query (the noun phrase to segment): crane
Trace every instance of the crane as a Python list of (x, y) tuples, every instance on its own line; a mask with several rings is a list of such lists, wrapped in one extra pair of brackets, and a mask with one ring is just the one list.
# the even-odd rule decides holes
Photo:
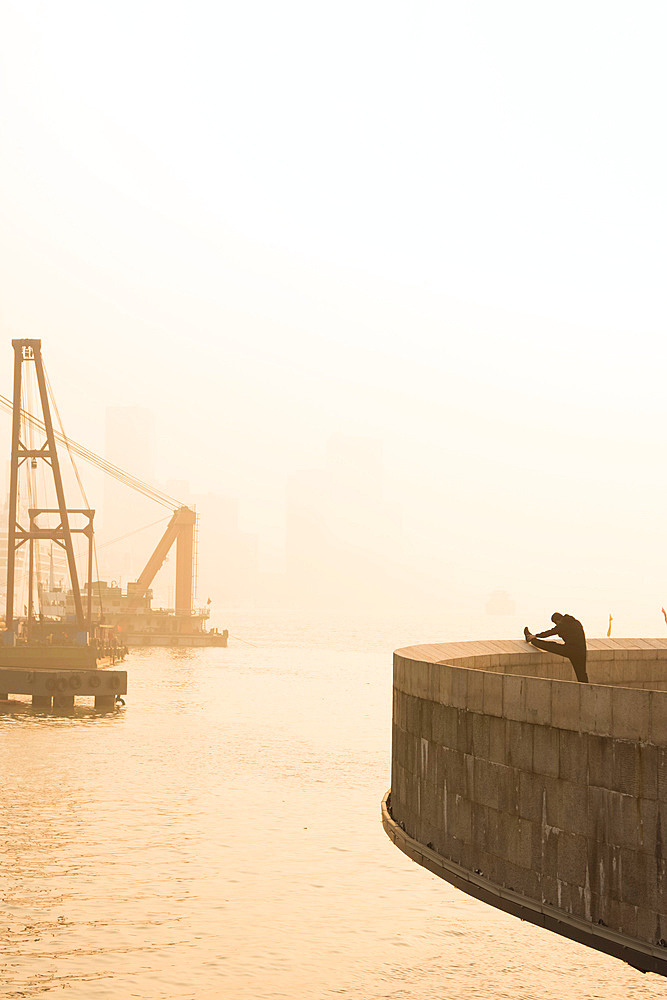
[(128, 585), (128, 597), (131, 593), (131, 605), (138, 605), (146, 594), (156, 574), (164, 562), (172, 546), (176, 543), (176, 570), (175, 609), (177, 614), (189, 614), (192, 610), (194, 550), (194, 533), (197, 517), (195, 511), (184, 505), (175, 510), (162, 537), (147, 562), (137, 581)]
[[(60, 420), (42, 358), (40, 340), (16, 340), (12, 342), (15, 353), (14, 380), (14, 401), (0, 395), (0, 406), (13, 413), (6, 622), (9, 630), (13, 624), (14, 556), (17, 546), (29, 540), (31, 551), (30, 571), (32, 588), (32, 546), (35, 539), (51, 538), (66, 550), (78, 627), (84, 633), (86, 626), (71, 537), (73, 533), (87, 534), (89, 545), (87, 626), (91, 624), (93, 510), (67, 510), (65, 501), (56, 445), (56, 441), (66, 446), (71, 458), (75, 454), (125, 485), (173, 511), (166, 529), (136, 582), (128, 586), (133, 606), (140, 604), (173, 545), (176, 544), (176, 571), (175, 606), (177, 614), (188, 615), (192, 612), (194, 582), (195, 532), (197, 521), (197, 512), (169, 495), (119, 468), (67, 436), (53, 426), (49, 404), (49, 397)], [(26, 529), (17, 523), (18, 468), (29, 458), (34, 463), (37, 458), (42, 459), (51, 467), (58, 501), (58, 509), (30, 509), (30, 528)], [(43, 420), (21, 407), (22, 368), (27, 361), (34, 365), (38, 385)], [(27, 449), (21, 439), (21, 426), (35, 428), (45, 435), (46, 441), (40, 449)], [(39, 514), (60, 514), (60, 523), (57, 529), (40, 528), (36, 521)], [(86, 515), (89, 521), (82, 529), (70, 524), (69, 514)], [(30, 601), (32, 613), (32, 592), (30, 588)]]

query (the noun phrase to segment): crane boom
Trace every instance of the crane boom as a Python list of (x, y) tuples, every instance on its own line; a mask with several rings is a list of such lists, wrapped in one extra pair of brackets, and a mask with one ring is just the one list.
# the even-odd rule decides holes
[(190, 508), (184, 506), (177, 509), (170, 520), (164, 533), (132, 588), (133, 602), (139, 603), (145, 596), (175, 541), (177, 546), (176, 561), (176, 576), (175, 601), (176, 611), (189, 614), (192, 610), (194, 530), (196, 521), (196, 512)]

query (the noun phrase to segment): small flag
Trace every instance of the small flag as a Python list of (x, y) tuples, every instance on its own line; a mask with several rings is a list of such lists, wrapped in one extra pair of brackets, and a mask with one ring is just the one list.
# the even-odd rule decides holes
[(207, 605), (211, 604), (212, 602), (210, 596), (207, 600)]
[[(609, 614), (609, 622), (607, 634), (607, 637), (611, 637), (612, 625), (613, 618), (611, 614)], [(667, 617), (666, 615), (666, 619), (667, 621)]]
[(661, 609), (665, 619), (666, 624), (667, 622), (667, 612), (664, 607)]

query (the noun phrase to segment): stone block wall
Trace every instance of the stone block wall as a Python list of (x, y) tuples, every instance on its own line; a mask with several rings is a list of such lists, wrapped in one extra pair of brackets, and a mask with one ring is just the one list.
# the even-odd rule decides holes
[(596, 640), (589, 653), (590, 685), (575, 682), (569, 662), (515, 642), (430, 645), (396, 651), (394, 662), (392, 779), (389, 807), (394, 824), (429, 852), (487, 882), (568, 918), (643, 942), (650, 949), (661, 949), (667, 941), (667, 861), (662, 837), (667, 835), (667, 689), (667, 640)]

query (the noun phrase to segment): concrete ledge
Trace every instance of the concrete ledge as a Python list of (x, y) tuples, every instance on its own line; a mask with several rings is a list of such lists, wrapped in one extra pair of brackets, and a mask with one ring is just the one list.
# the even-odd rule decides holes
[(589, 642), (588, 685), (576, 682), (569, 660), (536, 650), (522, 641), (436, 643), (397, 650), (394, 657), (391, 812), (383, 821), (390, 836), (414, 860), (488, 902), (599, 948), (640, 967), (667, 974), (667, 851), (662, 844), (667, 835), (667, 639), (607, 639)]
[(667, 948), (652, 946), (607, 927), (564, 914), (562, 910), (539, 903), (525, 896), (501, 887), (485, 878), (450, 861), (409, 836), (392, 818), (389, 807), (391, 792), (387, 792), (381, 804), (382, 823), (384, 830), (395, 845), (412, 860), (462, 891), (489, 904), (535, 924), (620, 959), (641, 971), (667, 975)]
[[(621, 739), (649, 739), (657, 745), (667, 747), (667, 639), (600, 639), (588, 641), (588, 672), (591, 684), (577, 683), (570, 662), (562, 657), (540, 652), (524, 642), (516, 640), (419, 645), (397, 650), (394, 655), (394, 689), (414, 697), (518, 721), (558, 726), (576, 731), (591, 731)], [(624, 688), (622, 693), (611, 688)]]

